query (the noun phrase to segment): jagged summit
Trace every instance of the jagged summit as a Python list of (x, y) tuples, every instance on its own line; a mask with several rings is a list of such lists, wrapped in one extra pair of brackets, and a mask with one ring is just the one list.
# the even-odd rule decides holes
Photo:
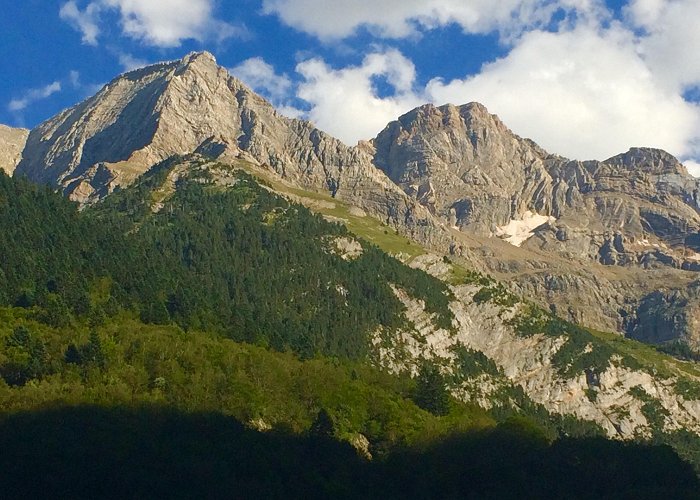
[(607, 159), (604, 163), (617, 166), (632, 171), (643, 171), (648, 173), (663, 174), (668, 174), (672, 173), (684, 176), (690, 176), (687, 170), (675, 157), (663, 150), (654, 148), (638, 147), (633, 147), (626, 152)]
[(540, 211), (551, 211), (552, 207), (546, 196), (538, 199), (535, 207), (530, 206), (535, 193), (543, 184), (552, 184), (543, 162), (550, 155), (530, 141), (522, 139), (509, 130), (497, 116), (490, 114), (484, 106), (477, 102), (459, 106), (449, 105), (439, 106), (427, 105), (414, 109), (386, 127), (373, 142), (376, 150), (374, 162), (408, 193), (418, 199), (454, 226), (488, 234), (496, 227), (506, 224), (513, 216), (534, 208)]
[(116, 186), (129, 184), (155, 164), (172, 156), (198, 152), (216, 153), (230, 161), (240, 158), (272, 170), (286, 179), (303, 187), (328, 191), (334, 196), (350, 201), (387, 222), (415, 228), (422, 233), (435, 226), (426, 210), (414, 203), (380, 171), (373, 166), (371, 156), (362, 149), (351, 148), (305, 121), (282, 117), (270, 104), (217, 64), (214, 56), (207, 52), (195, 52), (175, 61), (152, 65), (119, 76), (91, 98), (43, 123), (31, 131), (18, 173), (36, 181), (55, 185), (71, 198), (84, 203), (99, 200)]
[[(84, 200), (105, 194), (113, 185), (127, 184), (155, 163), (172, 155), (192, 152), (206, 139), (225, 137), (234, 144), (241, 122), (235, 111), (240, 101), (250, 94), (250, 100), (255, 100), (252, 93), (215, 63), (214, 57), (207, 53), (193, 53), (180, 60), (148, 66), (117, 77), (93, 97), (45, 122), (32, 131), (29, 137), (23, 160), (18, 167), (18, 173), (39, 181), (55, 184), (75, 199)], [(255, 104), (264, 105), (262, 99)]]
[[(480, 103), (436, 106), (429, 103), (408, 112), (386, 126), (374, 140), (351, 148), (305, 121), (280, 116), (270, 104), (221, 67), (209, 52), (193, 52), (178, 60), (151, 65), (117, 77), (94, 96), (32, 129), (16, 173), (55, 186), (72, 198), (86, 204), (101, 199), (116, 186), (129, 184), (161, 160), (195, 152), (217, 156), (224, 162), (246, 161), (275, 173), (297, 187), (326, 192), (361, 209), (424, 244), (478, 261), (483, 270), (506, 273), (527, 268), (519, 277), (525, 293), (554, 297), (572, 280), (570, 272), (592, 263), (629, 267), (700, 270), (700, 185), (675, 158), (660, 150), (637, 148), (604, 161), (574, 161), (549, 153), (530, 140), (519, 137)], [(603, 328), (625, 329), (619, 310), (640, 297), (629, 297), (616, 286), (586, 275), (566, 292), (570, 319), (582, 320)], [(492, 250), (483, 250), (484, 258), (474, 256), (472, 237), (482, 242), (497, 237), (520, 246), (529, 261), (516, 253), (506, 262)], [(564, 263), (556, 277), (548, 271), (552, 258)], [(584, 312), (579, 304), (597, 304)]]
[(183, 64), (190, 64), (200, 62), (206, 63), (210, 63), (216, 65), (217, 63), (215, 56), (211, 53), (207, 51), (193, 51), (188, 54), (181, 59)]

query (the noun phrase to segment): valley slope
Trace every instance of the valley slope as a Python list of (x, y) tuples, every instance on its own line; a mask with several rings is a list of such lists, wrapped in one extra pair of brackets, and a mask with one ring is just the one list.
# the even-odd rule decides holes
[(50, 183), (81, 204), (98, 201), (118, 186), (127, 186), (154, 164), (176, 154), (201, 153), (227, 161), (243, 159), (302, 189), (326, 193), (369, 214), (426, 247), (458, 257), (474, 267), (508, 281), (517, 293), (535, 299), (569, 321), (618, 332), (653, 343), (680, 343), (697, 351), (700, 345), (699, 242), (698, 183), (677, 160), (662, 151), (638, 148), (605, 161), (572, 161), (547, 152), (529, 140), (517, 136), (479, 104), (418, 107), (392, 123), (373, 140), (350, 148), (304, 121), (286, 118), (215, 62), (210, 53), (196, 53), (179, 60), (132, 71), (115, 79), (92, 97), (36, 127), (30, 134), (16, 173), (38, 182)]
[[(651, 439), (672, 444), (690, 457), (700, 428), (700, 372), (695, 363), (679, 361), (619, 335), (588, 329), (581, 325), (697, 348), (699, 297), (697, 281), (698, 184), (672, 156), (658, 150), (636, 149), (602, 162), (575, 162), (547, 153), (531, 141), (518, 137), (480, 104), (419, 107), (392, 123), (372, 141), (350, 148), (304, 121), (281, 117), (270, 104), (220, 68), (210, 54), (202, 53), (123, 74), (94, 96), (31, 130), (13, 180), (4, 180), (7, 193), (32, 193), (22, 178), (52, 186), (84, 207), (80, 215), (45, 192), (5, 208), (5, 255), (3, 305), (35, 308), (59, 329), (77, 319), (128, 312), (148, 324), (176, 324), (185, 331), (203, 330), (307, 357), (327, 356), (364, 361), (398, 376), (419, 376), (427, 365), (437, 369), (454, 398), (497, 414), (525, 414), (563, 436), (579, 426), (622, 439)], [(46, 234), (30, 225), (49, 216), (59, 217)], [(295, 203), (301, 203), (331, 221), (344, 223), (353, 233), (317, 218)]]

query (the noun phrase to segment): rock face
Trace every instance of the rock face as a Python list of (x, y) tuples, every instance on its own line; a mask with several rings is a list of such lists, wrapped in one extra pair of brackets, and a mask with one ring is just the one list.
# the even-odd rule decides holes
[(279, 175), (301, 187), (327, 191), (406, 231), (424, 242), (440, 237), (435, 222), (424, 208), (411, 200), (371, 163), (371, 156), (357, 148), (351, 148), (317, 129), (308, 122), (283, 117), (266, 101), (218, 66), (213, 56), (205, 52), (190, 54), (181, 60), (159, 64), (127, 73), (112, 81), (93, 97), (41, 124), (30, 133), (24, 155), (17, 171), (33, 180), (54, 184), (71, 198), (82, 203), (93, 202), (108, 194), (116, 186), (129, 184), (156, 163), (172, 156), (197, 152), (228, 159), (243, 158), (275, 171)]
[(22, 156), (22, 152), (29, 134), (28, 130), (24, 129), (8, 127), (4, 125), (0, 125), (0, 169), (9, 175), (12, 175)]
[(695, 281), (683, 289), (667, 290), (657, 290), (644, 297), (640, 302), (634, 321), (628, 328), (631, 336), (643, 342), (655, 344), (662, 344), (681, 339), (692, 351), (700, 352), (700, 281)]
[(449, 105), (438, 107), (426, 105), (411, 111), (386, 127), (372, 142), (376, 149), (374, 163), (387, 173), (405, 191), (452, 225), (468, 231), (488, 234), (529, 209), (541, 214), (552, 212), (550, 203), (552, 180), (544, 167), (543, 159), (548, 155), (533, 143), (519, 138), (510, 132), (503, 123), (477, 102), (458, 107)]
[(409, 112), (390, 124), (374, 139), (375, 163), (407, 193), (444, 221), (464, 231), (485, 235), (501, 235), (521, 245), (523, 239), (507, 232), (526, 226), (533, 220), (542, 222), (526, 245), (571, 257), (597, 261), (606, 265), (670, 266), (699, 270), (700, 232), (700, 180), (693, 178), (675, 158), (660, 150), (636, 148), (605, 161), (577, 162), (550, 154), (532, 142), (515, 135), (495, 116), (477, 102), (457, 107), (425, 105)]
[[(451, 387), (455, 397), (489, 407), (499, 402), (499, 393), (510, 384), (520, 386), (531, 399), (551, 412), (596, 422), (612, 437), (624, 439), (650, 435), (655, 431), (671, 432), (681, 429), (700, 433), (700, 402), (695, 395), (683, 394), (681, 378), (689, 376), (680, 371), (660, 377), (654, 367), (625, 361), (620, 353), (614, 353), (599, 371), (579, 369), (561, 373), (562, 362), (555, 357), (567, 342), (567, 335), (552, 337), (539, 333), (529, 336), (518, 335), (510, 321), (522, 314), (526, 305), (499, 306), (491, 302), (475, 303), (474, 297), (481, 287), (470, 283), (451, 287), (454, 298), (450, 305), (455, 318), (452, 331), (434, 327), (434, 316), (426, 311), (424, 303), (410, 297), (400, 289), (395, 289), (396, 296), (406, 305), (406, 316), (414, 331), (400, 332), (391, 343), (377, 344), (389, 346), (378, 348), (378, 356), (385, 367), (394, 371), (416, 371), (416, 366), (425, 360), (438, 364), (445, 373), (450, 373), (460, 383)], [(466, 379), (459, 377), (459, 351), (463, 346), (482, 353), (495, 363), (498, 372), (478, 374), (471, 371)], [(449, 268), (439, 256), (425, 255), (414, 260), (410, 266), (423, 269), (441, 279), (449, 278)], [(601, 348), (601, 344), (589, 344), (582, 348), (582, 352), (592, 352)]]
[[(664, 336), (641, 334), (649, 310), (671, 317), (680, 306), (677, 300), (661, 300), (651, 309), (640, 302), (660, 285), (671, 295), (695, 279), (700, 267), (700, 184), (671, 156), (659, 150), (636, 149), (602, 162), (577, 162), (550, 154), (531, 141), (517, 136), (480, 104), (419, 107), (389, 124), (373, 141), (351, 148), (304, 121), (282, 117), (271, 105), (217, 65), (213, 56), (205, 52), (126, 73), (109, 83), (93, 97), (37, 126), (29, 135), (16, 172), (38, 182), (50, 183), (81, 204), (98, 201), (117, 186), (126, 185), (157, 163), (175, 155), (199, 153), (226, 161), (246, 160), (300, 188), (327, 193), (375, 217), (426, 246), (467, 259), (474, 266), (511, 282), (516, 291), (552, 305), (562, 317), (593, 326), (661, 340)], [(673, 322), (672, 338), (697, 339), (697, 321)]]
[[(485, 269), (513, 280), (515, 289), (528, 296), (547, 299), (564, 318), (598, 327), (631, 333), (645, 339), (698, 338), (696, 321), (665, 323), (672, 333), (663, 336), (642, 334), (649, 309), (638, 302), (651, 291), (646, 283), (655, 273), (642, 278), (639, 269), (658, 270), (672, 289), (681, 290), (688, 281), (687, 271), (700, 271), (700, 184), (674, 157), (660, 150), (637, 148), (604, 161), (572, 161), (546, 152), (531, 141), (517, 136), (479, 103), (458, 106), (420, 106), (391, 123), (371, 142), (375, 149), (374, 162), (415, 201), (423, 205), (445, 224), (473, 236), (499, 237), (535, 254), (517, 253), (510, 258), (502, 251), (483, 252), (481, 259)], [(668, 316), (678, 309), (678, 301), (661, 301), (653, 311)], [(623, 272), (602, 270), (598, 265), (629, 268)]]
[[(508, 281), (512, 289), (531, 300), (549, 304), (558, 315), (583, 324), (629, 333), (653, 343), (683, 338), (690, 347), (700, 348), (700, 286), (697, 282), (700, 265), (700, 186), (673, 157), (659, 150), (636, 149), (602, 162), (576, 162), (548, 153), (532, 142), (517, 136), (479, 104), (418, 107), (391, 124), (370, 143), (350, 148), (304, 121), (286, 118), (216, 63), (210, 53), (196, 53), (179, 60), (132, 71), (116, 78), (91, 98), (45, 122), (30, 132), (16, 172), (38, 182), (50, 183), (81, 204), (96, 202), (118, 186), (128, 185), (154, 165), (173, 156), (215, 157), (222, 163), (245, 163), (297, 188), (324, 192), (353, 206), (359, 213), (372, 215), (422, 243)], [(596, 373), (578, 372), (564, 376), (554, 361), (567, 338), (519, 335), (508, 321), (527, 307), (523, 302), (509, 309), (473, 300), (480, 288), (473, 283), (452, 286), (453, 332), (435, 328), (422, 303), (395, 288), (412, 328), (387, 343), (376, 342), (380, 360), (390, 369), (414, 369), (418, 359), (454, 362), (460, 345), (485, 354), (495, 365), (492, 373), (453, 388), (456, 395), (489, 407), (502, 389), (516, 385), (551, 411), (596, 421), (611, 435), (628, 437), (651, 430), (649, 404), (668, 415), (656, 428), (700, 430), (700, 401), (678, 388), (682, 374), (658, 380), (650, 370), (623, 364), (621, 354)], [(438, 256), (428, 255), (411, 263), (448, 281), (449, 264)], [(154, 198), (152, 210), (158, 212), (187, 165), (174, 169)], [(362, 248), (353, 239), (329, 242), (329, 249), (352, 260)], [(10, 131), (12, 156), (7, 162), (9, 171), (16, 165), (26, 132)]]

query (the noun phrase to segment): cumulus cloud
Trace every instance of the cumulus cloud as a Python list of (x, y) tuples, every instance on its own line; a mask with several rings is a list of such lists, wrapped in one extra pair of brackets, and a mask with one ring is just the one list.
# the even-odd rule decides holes
[[(432, 1), (374, 2), (344, 0), (327, 5), (319, 0), (265, 0), (264, 11), (279, 15), (286, 23), (323, 38), (341, 38), (352, 34), (360, 26), (368, 26), (382, 36), (405, 36), (419, 30), (456, 22), (472, 34), (499, 30), (519, 34), (507, 41), (512, 45), (504, 57), (483, 65), (479, 73), (450, 81), (434, 78), (423, 89), (416, 86), (415, 69), (409, 60), (394, 49), (367, 56), (361, 65), (334, 69), (318, 57), (299, 64), (296, 71), (304, 78), (297, 95), (311, 104), (310, 119), (348, 143), (374, 136), (387, 122), (423, 102), (462, 104), (471, 101), (481, 101), (519, 135), (530, 137), (550, 151), (577, 159), (604, 159), (634, 146), (660, 147), (688, 161), (694, 170), (693, 159), (700, 158), (700, 110), (697, 104), (684, 98), (684, 92), (700, 87), (700, 60), (694, 52), (700, 44), (700, 32), (694, 28), (694, 20), (700, 17), (700, 3), (695, 0), (631, 0), (624, 11), (624, 19), (616, 22), (600, 0), (532, 0), (493, 2)], [(556, 8), (564, 21), (547, 29), (535, 28), (550, 21)], [(377, 76), (386, 78), (393, 88), (384, 93), (375, 85)], [(394, 13), (385, 17), (383, 8)], [(319, 15), (307, 16), (312, 10)]]
[(423, 29), (431, 29), (456, 23), (467, 33), (488, 33), (496, 30), (509, 38), (528, 29), (549, 24), (555, 14), (574, 15), (580, 20), (589, 17), (597, 17), (604, 11), (599, 0), (426, 0), (337, 0), (330, 2), (323, 0), (263, 0), (263, 13), (277, 15), (286, 24), (323, 39), (341, 39), (352, 35), (361, 27), (365, 27), (378, 36), (389, 38), (403, 38), (414, 34)]
[[(618, 26), (602, 31), (587, 26), (559, 33), (536, 31), (525, 34), (507, 56), (483, 66), (479, 74), (446, 82), (439, 79), (432, 79), (425, 88), (416, 88), (415, 69), (411, 61), (394, 49), (368, 55), (360, 65), (334, 69), (321, 59), (312, 59), (297, 65), (297, 71), (304, 79), (296, 94), (312, 106), (307, 116), (320, 127), (350, 144), (372, 137), (390, 121), (423, 102), (463, 104), (474, 100), (483, 103), (519, 135), (531, 138), (552, 152), (578, 159), (605, 159), (635, 146), (659, 147), (683, 158), (694, 158), (700, 124), (700, 109), (660, 83), (638, 52), (636, 39), (633, 34)], [(388, 93), (377, 87), (377, 77), (385, 78), (390, 87)]]
[(434, 80), (428, 84), (427, 93), (432, 101), (460, 103), (466, 99), (480, 101), (518, 133), (529, 136), (551, 151), (580, 159), (594, 158), (603, 159), (625, 150), (631, 146), (647, 146), (663, 148), (677, 155), (689, 154), (688, 146), (699, 130), (698, 108), (661, 84), (637, 53), (635, 42), (631, 34), (621, 29), (612, 29), (602, 33), (588, 28), (580, 28), (570, 32), (558, 33), (531, 32), (504, 58), (484, 66), (478, 75), (449, 82)]
[(255, 57), (246, 60), (234, 67), (229, 69), (229, 72), (254, 90), (267, 98), (282, 115), (292, 118), (305, 118), (305, 112), (294, 105), (293, 101), (295, 97), (295, 85), (286, 73), (278, 74), (273, 66), (260, 57)]
[[(315, 58), (300, 63), (295, 70), (305, 79), (298, 87), (297, 96), (310, 104), (311, 108), (307, 115), (317, 126), (349, 144), (354, 144), (359, 139), (372, 137), (388, 123), (399, 115), (421, 103), (421, 98), (412, 90), (415, 79), (415, 69), (414, 64), (395, 49), (367, 55), (360, 65), (339, 69), (334, 69), (328, 66), (325, 61)], [(384, 95), (385, 88), (379, 88), (379, 78), (390, 91), (388, 95)]]
[(660, 81), (673, 91), (681, 91), (697, 85), (700, 81), (700, 59), (697, 54), (697, 49), (700, 45), (700, 32), (697, 28), (697, 20), (700, 16), (700, 3), (696, 0), (631, 0), (626, 9), (629, 21), (637, 28), (643, 29), (647, 34), (639, 39), (640, 53)]
[(148, 45), (160, 47), (177, 47), (186, 39), (221, 41), (244, 33), (244, 28), (220, 21), (213, 16), (213, 0), (96, 0), (89, 3), (84, 10), (80, 10), (75, 1), (71, 0), (61, 7), (60, 17), (68, 22), (82, 33), (84, 42), (95, 45), (100, 32), (99, 21), (99, 14), (109, 10), (119, 12), (121, 29), (124, 35), (143, 42)]
[(275, 102), (281, 101), (289, 97), (292, 87), (292, 83), (287, 74), (277, 74), (272, 66), (263, 59), (259, 57), (254, 57), (244, 61), (229, 70), (230, 73), (241, 80), (253, 89)]
[(11, 100), (8, 104), (9, 111), (15, 112), (19, 112), (23, 110), (28, 106), (33, 103), (40, 100), (45, 99), (62, 90), (62, 86), (60, 81), (56, 81), (40, 88), (38, 88), (27, 90), (22, 97)]
[(98, 25), (99, 21), (99, 12), (101, 8), (100, 4), (96, 2), (90, 3), (82, 12), (78, 7), (76, 1), (72, 0), (62, 5), (59, 11), (59, 17), (70, 24), (71, 26), (82, 34), (82, 42), (89, 45), (97, 45), (97, 40), (100, 30)]

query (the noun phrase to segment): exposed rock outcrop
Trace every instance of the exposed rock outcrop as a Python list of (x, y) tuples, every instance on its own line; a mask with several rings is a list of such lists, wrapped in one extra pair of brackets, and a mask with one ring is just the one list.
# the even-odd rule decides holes
[(18, 172), (36, 181), (52, 183), (81, 203), (93, 202), (108, 194), (115, 186), (128, 184), (156, 163), (172, 156), (196, 152), (225, 159), (242, 158), (273, 170), (282, 177), (307, 189), (326, 191), (405, 231), (425, 243), (444, 237), (427, 210), (409, 198), (372, 164), (370, 155), (360, 148), (351, 148), (305, 121), (287, 118), (277, 113), (271, 105), (218, 65), (211, 53), (192, 53), (181, 60), (159, 64), (127, 73), (112, 81), (93, 97), (43, 123), (31, 132)]
[(605, 161), (572, 161), (548, 153), (531, 141), (517, 136), (479, 103), (471, 103), (463, 106), (421, 106), (392, 122), (373, 140), (375, 164), (383, 170), (408, 194), (450, 225), (475, 234), (512, 236), (503, 228), (525, 224), (528, 219), (540, 217), (543, 222), (534, 233), (539, 238), (510, 238), (515, 242), (573, 258), (596, 261), (608, 265), (670, 266), (691, 269), (698, 268), (696, 252), (700, 250), (700, 183), (674, 157), (660, 150), (636, 148)]
[[(475, 302), (474, 297), (481, 285), (465, 284), (450, 287), (455, 298), (449, 306), (455, 316), (454, 332), (434, 326), (433, 316), (425, 310), (425, 304), (396, 288), (395, 294), (405, 304), (407, 317), (414, 330), (398, 333), (392, 342), (377, 343), (380, 362), (393, 371), (416, 371), (416, 366), (426, 360), (432, 361), (459, 379), (459, 362), (456, 347), (463, 346), (482, 353), (495, 364), (500, 372), (473, 376), (467, 382), (452, 388), (456, 397), (486, 406), (497, 404), (497, 390), (505, 384), (519, 385), (531, 399), (551, 412), (596, 422), (612, 437), (630, 439), (639, 436), (650, 436), (653, 431), (671, 432), (679, 429), (700, 432), (700, 400), (682, 395), (678, 387), (678, 373), (661, 377), (656, 372), (657, 366), (651, 367), (624, 361), (621, 353), (614, 353), (600, 371), (581, 369), (562, 374), (562, 362), (555, 357), (567, 342), (567, 335), (553, 336), (536, 332), (529, 336), (518, 334), (511, 321), (527, 307), (522, 303), (504, 307), (490, 302)], [(436, 256), (424, 255), (414, 260), (411, 265), (424, 270), (442, 279), (449, 279), (449, 266)], [(603, 343), (583, 347), (583, 352), (605, 348)]]
[[(700, 269), (700, 185), (673, 156), (654, 149), (634, 149), (603, 162), (575, 162), (549, 153), (531, 141), (517, 136), (480, 104), (421, 106), (392, 122), (373, 140), (351, 148), (305, 121), (283, 117), (265, 100), (217, 65), (213, 56), (205, 52), (126, 73), (108, 84), (94, 96), (32, 129), (16, 172), (39, 182), (50, 183), (81, 204), (98, 201), (117, 186), (128, 184), (157, 163), (172, 156), (198, 153), (230, 163), (242, 158), (302, 189), (325, 192), (429, 247), (467, 259), (473, 266), (512, 282), (515, 290), (550, 304), (564, 317), (602, 328), (628, 332), (636, 324), (639, 301), (654, 291), (650, 280), (660, 278), (669, 291), (681, 290)], [(694, 339), (693, 322), (675, 322), (674, 338)], [(678, 306), (662, 300), (654, 310), (671, 310)], [(522, 248), (505, 247), (500, 237)]]
[(543, 163), (548, 154), (532, 142), (523, 140), (511, 133), (503, 123), (477, 102), (458, 107), (450, 105), (438, 107), (427, 105), (417, 108), (389, 124), (373, 141), (376, 151), (374, 158), (375, 164), (387, 173), (405, 191), (452, 225), (467, 231), (488, 234), (529, 210), (545, 214), (552, 213), (551, 200), (552, 181)]
[(0, 170), (5, 171), (8, 175), (12, 175), (22, 156), (22, 152), (29, 134), (28, 130), (20, 128), (12, 128), (0, 124)]
[[(652, 291), (647, 284), (653, 273), (643, 278), (638, 269), (653, 270), (665, 275), (663, 282), (680, 290), (689, 281), (685, 271), (700, 271), (700, 183), (674, 157), (660, 150), (637, 148), (604, 161), (573, 161), (548, 153), (528, 139), (520, 138), (477, 102), (461, 106), (420, 106), (391, 123), (373, 140), (375, 163), (410, 196), (438, 218), (463, 233), (485, 237), (499, 237), (525, 250), (510, 257), (488, 241), (482, 243), (482, 248), (492, 247), (492, 252), (476, 249), (483, 269), (514, 281), (514, 287), (524, 294), (552, 304), (563, 317), (597, 327), (631, 333), (631, 325), (642, 322), (635, 319), (638, 301)], [(698, 336), (693, 322), (664, 323), (672, 330), (670, 337), (689, 339)], [(654, 310), (663, 315), (679, 307), (662, 301)], [(625, 273), (603, 271), (598, 265), (629, 268)], [(646, 335), (639, 338), (661, 338)]]

